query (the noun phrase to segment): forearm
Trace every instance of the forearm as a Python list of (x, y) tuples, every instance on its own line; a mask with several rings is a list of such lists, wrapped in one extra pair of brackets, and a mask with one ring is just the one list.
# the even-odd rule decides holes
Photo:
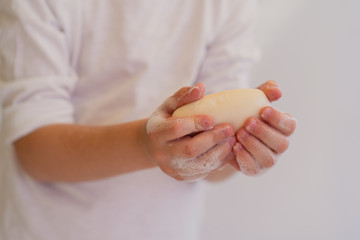
[(35, 179), (43, 181), (72, 181), (70, 182), (93, 180), (104, 178), (139, 170), (155, 167), (156, 165), (147, 155), (143, 139), (146, 137), (145, 120), (141, 120), (123, 124), (108, 126), (89, 126), (62, 124), (43, 127), (24, 137), (14, 143), (15, 149), (20, 163), (27, 173)]

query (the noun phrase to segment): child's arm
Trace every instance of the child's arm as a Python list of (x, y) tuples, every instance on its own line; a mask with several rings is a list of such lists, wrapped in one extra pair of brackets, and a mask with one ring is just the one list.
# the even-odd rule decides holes
[(133, 122), (109, 126), (86, 126), (69, 124), (51, 125), (43, 127), (24, 137), (14, 143), (17, 155), (20, 162), (23, 167), (33, 178), (43, 181), (75, 181), (94, 180), (132, 171), (154, 167), (157, 164), (147, 156), (143, 139), (145, 135), (145, 129), (146, 119)]
[[(30, 176), (40, 181), (80, 181), (93, 180), (153, 167), (158, 166), (168, 175), (179, 180), (195, 180), (204, 177), (219, 167), (227, 163), (229, 156), (233, 156), (232, 147), (235, 142), (234, 131), (229, 124), (221, 124), (215, 127), (212, 119), (207, 116), (195, 116), (183, 118), (171, 118), (172, 112), (180, 106), (198, 99), (202, 97), (205, 90), (201, 83), (191, 89), (187, 87), (180, 90), (164, 102), (148, 120), (141, 120), (123, 124), (108, 126), (87, 126), (68, 124), (50, 125), (41, 128), (15, 142), (15, 149), (20, 163)], [(189, 134), (201, 132), (192, 138)]]

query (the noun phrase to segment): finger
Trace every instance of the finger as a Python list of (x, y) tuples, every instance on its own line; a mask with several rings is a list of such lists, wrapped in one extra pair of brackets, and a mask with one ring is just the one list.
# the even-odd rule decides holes
[(192, 180), (201, 176), (206, 176), (213, 171), (224, 165), (226, 160), (228, 160), (229, 153), (231, 155), (233, 145), (235, 144), (236, 140), (234, 137), (229, 137), (223, 141), (212, 148), (208, 151), (197, 158), (178, 158), (174, 159), (171, 163), (172, 166), (178, 174), (181, 177), (186, 180)]
[(174, 118), (164, 119), (160, 117), (153, 116), (148, 120), (147, 129), (149, 133), (155, 134), (159, 141), (169, 141), (173, 140), (189, 135), (189, 134), (209, 130), (214, 127), (214, 121), (212, 117), (205, 115), (197, 115), (193, 116), (178, 118)]
[(202, 83), (198, 83), (192, 87), (183, 87), (172, 96), (167, 99), (160, 107), (161, 111), (163, 111), (170, 116), (176, 109), (184, 105), (195, 101), (200, 99), (200, 98), (204, 96), (205, 91), (205, 87)]
[(282, 153), (286, 151), (289, 145), (289, 143), (288, 138), (277, 130), (265, 123), (258, 119), (254, 117), (250, 117), (246, 122), (244, 126), (247, 132), (248, 132), (254, 136), (271, 149), (275, 152), (278, 153)]
[(235, 135), (234, 128), (229, 124), (220, 124), (210, 130), (200, 133), (194, 137), (190, 138), (186, 138), (176, 141), (172, 141), (173, 145), (173, 149), (174, 155), (186, 158), (195, 158), (204, 153), (227, 138)]
[(232, 149), (237, 140), (234, 138), (236, 137), (232, 136), (227, 138), (220, 143), (216, 145), (206, 152), (199, 157), (194, 160), (194, 163), (199, 167), (198, 170), (200, 172), (204, 171), (203, 172), (208, 174), (222, 167), (231, 159), (228, 157), (232, 155)]
[(291, 135), (294, 131), (296, 127), (296, 119), (292, 116), (289, 114), (280, 112), (273, 108), (269, 106), (264, 108), (260, 111), (260, 115), (263, 120), (276, 129), (282, 133), (287, 136)]
[(255, 160), (251, 154), (238, 142), (234, 145), (233, 150), (235, 154), (237, 162), (241, 172), (246, 175), (249, 176), (254, 176), (259, 175), (262, 171), (261, 167), (260, 166)]
[(259, 164), (262, 168), (268, 168), (272, 167), (275, 163), (276, 159), (275, 155), (272, 150), (259, 140), (255, 137), (248, 133), (245, 129), (241, 128), (238, 132), (237, 137), (238, 140), (241, 144), (253, 157)]
[(232, 156), (230, 160), (228, 162), (230, 165), (238, 171), (240, 171), (240, 167), (236, 159), (236, 157), (233, 153)]
[(279, 99), (280, 97), (281, 99), (282, 94), (281, 90), (280, 90), (275, 81), (271, 80), (268, 81), (260, 85), (258, 88), (259, 89), (263, 91), (269, 100), (271, 102)]
[[(237, 163), (236, 158), (232, 150), (232, 148), (230, 152), (223, 162), (223, 164), (217, 169), (212, 172), (218, 171), (224, 168), (226, 164), (228, 164), (232, 165), (235, 169), (239, 171), (240, 169)], [(233, 145), (234, 146), (236, 142), (236, 139)]]

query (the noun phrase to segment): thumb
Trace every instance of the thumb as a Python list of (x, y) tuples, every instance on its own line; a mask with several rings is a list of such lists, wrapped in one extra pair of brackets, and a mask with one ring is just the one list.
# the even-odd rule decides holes
[(271, 80), (268, 81), (262, 84), (257, 88), (260, 90), (262, 90), (269, 100), (270, 102), (278, 100), (282, 95), (282, 93), (280, 89), (277, 85), (275, 81)]
[(161, 109), (167, 113), (168, 114), (172, 115), (173, 112), (178, 108), (184, 105), (198, 100), (203, 97), (205, 92), (205, 88), (204, 84), (200, 83), (197, 84), (191, 87), (184, 87), (177, 91), (175, 94), (170, 97), (162, 104)]

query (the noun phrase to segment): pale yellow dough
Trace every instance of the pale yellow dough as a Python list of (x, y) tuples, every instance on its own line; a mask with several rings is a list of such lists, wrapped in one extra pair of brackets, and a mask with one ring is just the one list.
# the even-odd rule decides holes
[(270, 102), (262, 91), (257, 89), (235, 89), (233, 90), (229, 90), (207, 95), (197, 101), (190, 103), (179, 108), (173, 113), (173, 117), (183, 117), (195, 115), (209, 115), (214, 118), (215, 124), (224, 123), (229, 123), (233, 125), (236, 130), (243, 126), (247, 118), (251, 116), (259, 117), (259, 112), (261, 108), (270, 105)]

